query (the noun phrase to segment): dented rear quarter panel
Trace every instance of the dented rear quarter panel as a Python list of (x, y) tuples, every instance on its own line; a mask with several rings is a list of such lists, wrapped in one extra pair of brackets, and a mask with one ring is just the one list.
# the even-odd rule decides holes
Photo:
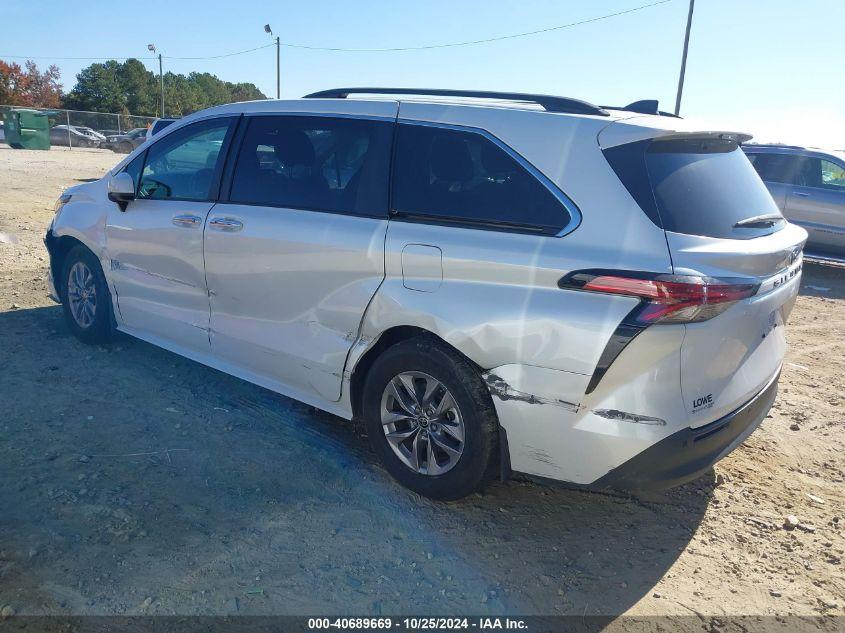
[[(647, 218), (615, 175), (598, 147), (597, 135), (609, 122), (605, 117), (573, 117), (526, 110), (402, 102), (398, 119), (481, 129), (504, 142), (545, 175), (580, 208), (581, 222), (570, 234), (554, 237), (390, 219), (385, 242), (385, 279), (364, 316), (360, 334), (372, 340), (391, 327), (409, 325), (423, 328), (440, 336), (484, 369), (512, 363), (529, 364), (582, 375), (591, 374), (610, 335), (625, 315), (636, 305), (636, 299), (597, 295), (558, 288), (559, 279), (571, 271), (587, 268), (635, 269), (671, 273), (671, 263), (663, 232)], [(413, 259), (403, 255), (410, 244), (415, 248)]]

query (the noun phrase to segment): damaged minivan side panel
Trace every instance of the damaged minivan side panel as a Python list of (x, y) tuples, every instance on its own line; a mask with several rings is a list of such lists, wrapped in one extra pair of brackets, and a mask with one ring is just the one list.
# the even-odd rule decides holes
[[(508, 438), (512, 469), (587, 484), (604, 474), (587, 452), (593, 448), (573, 441), (579, 424), (595, 424), (601, 434), (642, 434), (644, 426), (591, 414), (584, 399), (587, 386), (615, 329), (638, 303), (636, 298), (588, 293), (559, 287), (558, 280), (572, 271), (595, 267), (672, 271), (664, 235), (639, 209), (596, 147), (596, 136), (606, 121), (583, 120), (582, 126), (591, 128), (591, 134), (531, 111), (467, 112), (466, 108), (420, 103), (401, 103), (400, 117), (458, 126), (471, 123), (519, 150), (525, 159), (540, 170), (574, 202), (590, 201), (579, 209), (583, 219), (575, 230), (559, 237), (504, 230), (474, 228), (392, 215), (385, 240), (385, 279), (367, 309), (345, 369), (344, 402), (349, 400), (349, 380), (359, 359), (385, 331), (409, 325), (432, 333), (466, 356), (480, 368)], [(608, 231), (624, 236), (630, 249), (611, 248)], [(608, 186), (595, 189), (596, 173), (606, 173)], [(599, 388), (591, 395), (590, 402), (599, 402), (604, 392)], [(625, 449), (611, 461), (615, 465), (629, 455)], [(410, 244), (418, 256), (413, 261), (405, 255)], [(649, 407), (629, 413), (649, 416)], [(605, 402), (599, 409), (622, 408)], [(543, 449), (555, 459), (545, 458), (536, 449)], [(436, 276), (438, 284), (426, 283)]]

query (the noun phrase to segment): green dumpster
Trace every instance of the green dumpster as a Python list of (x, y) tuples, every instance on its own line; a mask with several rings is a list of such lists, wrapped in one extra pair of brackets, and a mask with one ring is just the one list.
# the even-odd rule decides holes
[(30, 109), (14, 108), (4, 112), (5, 142), (15, 149), (39, 149), (46, 150), (50, 148), (50, 140), (49, 121), (46, 113)]

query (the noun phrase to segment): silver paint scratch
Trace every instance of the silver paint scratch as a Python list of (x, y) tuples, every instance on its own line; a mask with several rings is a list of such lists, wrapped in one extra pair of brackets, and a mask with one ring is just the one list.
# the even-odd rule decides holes
[(529, 404), (552, 405), (561, 407), (574, 412), (578, 412), (579, 408), (578, 404), (559, 399), (548, 398), (539, 396), (515, 389), (499, 376), (488, 372), (481, 375), (487, 385), (491, 395), (499, 398), (504, 401), (512, 400), (525, 402)]
[(526, 444), (524, 448), (528, 449), (530, 456), (536, 461), (550, 466), (556, 469), (560, 469), (560, 467), (546, 451)]
[(606, 419), (656, 426), (666, 426), (668, 422), (659, 418), (629, 413), (614, 409), (598, 409), (591, 412)]

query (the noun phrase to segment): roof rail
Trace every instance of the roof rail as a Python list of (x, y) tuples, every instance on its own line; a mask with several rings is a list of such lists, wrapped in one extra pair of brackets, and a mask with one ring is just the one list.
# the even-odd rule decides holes
[(458, 97), (519, 101), (538, 104), (549, 112), (555, 112), (605, 116), (609, 116), (608, 112), (600, 107), (578, 99), (546, 95), (502, 92), (464, 90), (442, 89), (385, 88), (367, 87), (343, 88), (326, 90), (308, 94), (304, 98), (346, 98), (351, 94), (368, 94), (437, 96)]

